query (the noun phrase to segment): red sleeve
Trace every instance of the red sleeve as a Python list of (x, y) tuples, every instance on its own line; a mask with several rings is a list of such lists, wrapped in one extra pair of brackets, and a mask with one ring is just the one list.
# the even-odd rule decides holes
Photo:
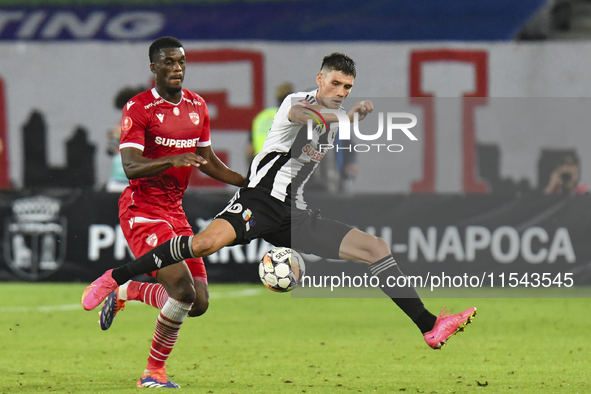
[(590, 185), (588, 185), (584, 183), (579, 183), (577, 186), (576, 190), (575, 188), (575, 194), (578, 195), (585, 194), (589, 194), (591, 190), (589, 186)]
[(138, 100), (136, 96), (126, 103), (123, 109), (122, 116), (121, 128), (120, 149), (127, 147), (134, 147), (143, 151), (145, 146), (145, 131), (148, 125), (148, 111), (144, 109), (143, 104)]
[(203, 126), (200, 138), (197, 144), (198, 147), (202, 147), (211, 145), (210, 132), (210, 118), (208, 109), (205, 100), (199, 96), (199, 99), (202, 104), (201, 106), (203, 109)]

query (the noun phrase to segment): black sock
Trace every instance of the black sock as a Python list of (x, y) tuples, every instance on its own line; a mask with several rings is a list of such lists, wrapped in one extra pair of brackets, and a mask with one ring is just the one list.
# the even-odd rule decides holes
[(192, 236), (177, 236), (153, 249), (149, 252), (130, 262), (123, 266), (113, 269), (112, 276), (118, 285), (122, 285), (135, 276), (144, 273), (146, 273), (166, 267), (189, 258), (195, 258), (191, 246)]
[(387, 286), (388, 277), (396, 278), (404, 275), (400, 270), (392, 255), (390, 255), (372, 264), (368, 267), (372, 275), (380, 278), (380, 287), (382, 291), (392, 299), (403, 312), (407, 314), (423, 333), (430, 331), (433, 327), (435, 323), (436, 317), (427, 310), (424, 305), (415, 289), (411, 286), (397, 287), (391, 287)]
[(431, 313), (427, 310), (426, 310), (414, 321), (423, 334), (427, 332), (432, 330), (435, 325), (435, 324), (437, 317)]

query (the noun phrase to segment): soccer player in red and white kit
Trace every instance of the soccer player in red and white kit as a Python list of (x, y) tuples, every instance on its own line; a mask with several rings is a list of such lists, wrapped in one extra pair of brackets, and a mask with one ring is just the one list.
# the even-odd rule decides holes
[[(246, 178), (224, 166), (211, 148), (209, 114), (205, 101), (199, 95), (182, 88), (186, 59), (182, 43), (174, 37), (162, 37), (152, 43), (149, 50), (150, 68), (155, 78), (155, 87), (137, 95), (125, 104), (123, 112), (120, 148), (124, 170), (130, 182), (119, 200), (119, 216), (122, 229), (128, 243), (135, 256), (141, 256), (158, 245), (174, 237), (194, 234), (182, 207), (182, 199), (189, 182), (191, 170), (195, 166), (209, 176), (232, 185), (243, 186)], [(137, 383), (141, 387), (181, 387), (166, 378), (165, 363), (173, 347), (185, 316), (201, 316), (208, 309), (208, 290), (206, 270), (202, 258), (190, 258), (179, 264), (163, 268), (151, 273), (160, 284), (128, 282), (112, 292), (106, 300), (101, 312), (100, 323), (103, 331), (109, 328), (116, 313), (122, 309), (126, 300), (139, 300), (160, 309), (146, 369)]]

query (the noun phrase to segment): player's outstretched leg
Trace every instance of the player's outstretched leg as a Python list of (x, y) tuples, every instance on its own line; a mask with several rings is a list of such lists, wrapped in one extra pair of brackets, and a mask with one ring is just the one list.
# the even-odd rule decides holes
[(110, 293), (118, 287), (118, 283), (112, 278), (112, 269), (107, 271), (100, 277), (93, 282), (84, 290), (81, 301), (82, 305), (85, 310), (92, 310), (98, 306)]
[(84, 309), (91, 310), (95, 308), (114, 290), (120, 285), (125, 283), (136, 275), (153, 271), (184, 260), (188, 258), (196, 258), (191, 249), (191, 241), (192, 237), (186, 236), (179, 236), (163, 243), (137, 259), (127, 264), (111, 270), (107, 271), (100, 277), (88, 286), (83, 293), (82, 302)]
[[(446, 342), (449, 338), (458, 332), (464, 330), (465, 326), (471, 322), (476, 313), (476, 308), (474, 307), (460, 313), (452, 315), (447, 314), (444, 307), (438, 318), (426, 310), (416, 290), (411, 286), (401, 288), (397, 287), (389, 288), (387, 286), (380, 289), (385, 293), (408, 315), (422, 332), (425, 340), (430, 347), (434, 349), (440, 349)], [(387, 256), (387, 257), (369, 266), (369, 271), (375, 276), (379, 277), (381, 283), (387, 283), (388, 278), (403, 276), (402, 272), (398, 268), (393, 256)]]
[(477, 311), (476, 306), (457, 314), (451, 315), (446, 311), (444, 307), (436, 321), (434, 328), (431, 331), (424, 333), (424, 338), (427, 344), (434, 349), (439, 349), (446, 344), (447, 340), (458, 332), (464, 330), (467, 324), (471, 323)]
[(406, 285), (389, 287), (390, 280), (395, 279), (394, 283), (398, 283), (398, 278), (405, 276), (400, 270), (393, 256), (390, 252), (389, 246), (384, 240), (352, 228), (343, 239), (339, 251), (340, 258), (368, 262), (368, 269), (370, 274), (378, 279), (381, 284), (380, 288), (416, 325), (420, 330), (429, 346), (435, 349), (441, 348), (452, 335), (464, 329), (466, 325), (470, 323), (476, 313), (476, 308), (471, 308), (461, 313), (454, 315), (446, 315), (444, 311), (437, 317), (427, 310), (411, 282), (405, 280)]

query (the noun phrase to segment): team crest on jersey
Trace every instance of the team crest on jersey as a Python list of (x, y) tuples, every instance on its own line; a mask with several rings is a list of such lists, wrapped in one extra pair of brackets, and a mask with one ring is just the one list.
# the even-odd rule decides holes
[(242, 212), (242, 216), (245, 221), (247, 221), (251, 218), (252, 214), (252, 211), (249, 209), (247, 209)]
[(180, 111), (178, 107), (174, 107), (173, 112), (173, 113), (175, 116), (179, 116), (180, 112)]
[(122, 127), (121, 125), (122, 131), (126, 131), (125, 132), (130, 130), (132, 126), (132, 120), (129, 116), (125, 116), (122, 120)]
[(146, 239), (146, 243), (153, 248), (157, 246), (158, 242), (158, 238), (156, 234), (152, 233), (154, 234), (150, 234)]
[(200, 119), (199, 114), (195, 112), (190, 112), (192, 113), (189, 113), (190, 118), (192, 122), (196, 125), (198, 125), (200, 121)]

